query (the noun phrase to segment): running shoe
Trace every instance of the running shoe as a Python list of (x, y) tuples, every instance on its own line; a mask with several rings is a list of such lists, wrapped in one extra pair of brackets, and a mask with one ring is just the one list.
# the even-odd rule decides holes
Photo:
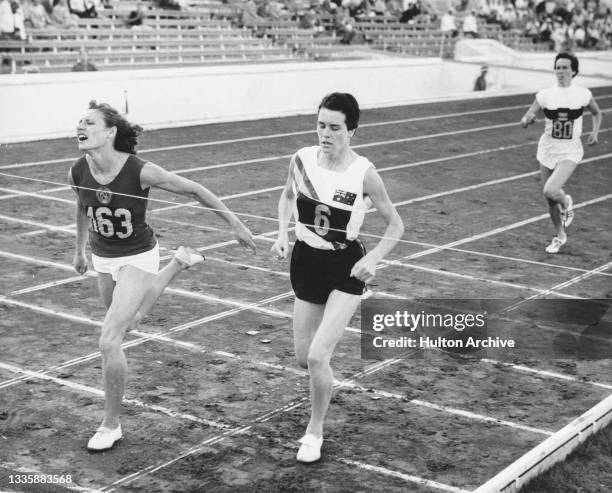
[(121, 424), (117, 428), (111, 429), (101, 426), (89, 441), (87, 445), (88, 450), (99, 451), (107, 450), (113, 447), (114, 444), (122, 438), (122, 433)]
[(320, 459), (321, 455), (320, 449), (323, 441), (323, 437), (316, 437), (311, 434), (307, 434), (299, 440), (301, 444), (296, 457), (298, 461), (308, 463), (314, 462)]
[(567, 236), (566, 238), (562, 240), (558, 237), (554, 236), (550, 244), (546, 247), (545, 251), (548, 253), (558, 253), (560, 249), (567, 241)]
[(204, 261), (204, 256), (200, 254), (195, 250), (193, 248), (180, 246), (176, 251), (174, 255), (174, 259), (182, 266), (185, 268), (188, 268), (193, 266)]

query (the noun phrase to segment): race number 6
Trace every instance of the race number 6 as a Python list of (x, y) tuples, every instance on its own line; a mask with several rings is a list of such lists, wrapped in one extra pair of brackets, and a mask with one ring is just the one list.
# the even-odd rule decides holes
[(324, 236), (328, 233), (330, 226), (330, 218), (331, 212), (328, 206), (323, 204), (320, 204), (315, 207), (315, 213), (314, 228), (316, 233), (320, 236)]

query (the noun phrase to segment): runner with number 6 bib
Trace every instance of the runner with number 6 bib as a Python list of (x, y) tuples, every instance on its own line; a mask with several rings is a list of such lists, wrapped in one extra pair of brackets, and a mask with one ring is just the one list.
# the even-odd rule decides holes
[(559, 53), (555, 59), (554, 68), (558, 84), (537, 93), (534, 102), (521, 120), (521, 124), (524, 128), (535, 122), (537, 111), (542, 110), (545, 117), (545, 130), (539, 141), (537, 153), (543, 186), (543, 193), (549, 205), (549, 212), (555, 231), (555, 236), (545, 250), (548, 253), (558, 253), (560, 249), (567, 241), (566, 228), (572, 223), (574, 216), (572, 197), (564, 192), (563, 187), (583, 157), (584, 152), (581, 140), (584, 108), (588, 107), (593, 117), (592, 131), (587, 140), (589, 145), (596, 145), (602, 117), (601, 112), (590, 90), (573, 84), (573, 78), (578, 74), (579, 64), (578, 60), (574, 55), (567, 53)]
[(127, 362), (121, 346), (127, 330), (134, 327), (148, 312), (171, 280), (181, 271), (203, 261), (203, 257), (190, 248), (180, 247), (170, 262), (159, 272), (159, 251), (155, 234), (145, 220), (149, 191), (153, 187), (184, 195), (213, 210), (232, 227), (235, 238), (243, 245), (256, 249), (250, 232), (235, 215), (211, 192), (200, 184), (169, 172), (153, 163), (137, 158), (135, 150), (142, 128), (129, 122), (111, 106), (91, 101), (89, 110), (79, 122), (77, 128), (78, 148), (85, 153), (70, 169), (68, 180), (77, 195), (77, 211), (76, 215), (77, 235), (73, 264), (77, 273), (84, 274), (88, 268), (85, 253), (88, 236), (92, 251), (92, 263), (97, 272), (99, 292), (107, 310), (103, 323), (99, 343), (102, 358), (105, 398), (105, 410), (103, 422), (88, 443), (88, 449), (94, 451), (110, 449), (122, 436), (119, 415), (127, 377)]
[[(297, 238), (292, 252), (290, 276), (295, 295), (293, 323), (294, 344), (298, 363), (309, 371), (311, 396), (311, 417), (297, 454), (297, 461), (313, 462), (319, 459), (323, 438), (323, 422), (331, 399), (333, 378), (330, 362), (333, 351), (358, 305), (366, 284), (374, 278), (377, 264), (397, 243), (404, 231), (403, 223), (388, 196), (383, 183), (370, 161), (354, 152), (350, 147), (350, 140), (357, 129), (359, 118), (359, 106), (354, 97), (346, 93), (332, 93), (324, 98), (319, 107), (317, 122), (318, 146), (302, 148), (292, 158), (289, 169), (289, 176), (279, 202), (279, 235), (271, 250), (283, 259), (289, 254), (288, 226), (293, 214), (297, 220), (295, 230)], [(369, 205), (374, 206), (387, 224), (383, 237), (367, 255), (357, 236)]]

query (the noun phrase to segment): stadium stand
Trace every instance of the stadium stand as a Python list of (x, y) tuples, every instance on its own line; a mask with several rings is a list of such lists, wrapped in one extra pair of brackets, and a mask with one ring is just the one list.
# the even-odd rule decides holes
[[(78, 19), (78, 29), (41, 29), (27, 28), (27, 35), (0, 40), (0, 55), (3, 59), (10, 58), (14, 67), (36, 66), (41, 70), (66, 70), (78, 57), (79, 49), (87, 49), (91, 59), (104, 69), (147, 66), (151, 64), (190, 64), (226, 62), (338, 58), (354, 58), (357, 51), (390, 52), (411, 56), (453, 57), (455, 44), (462, 36), (460, 27), (468, 11), (469, 1), (461, 11), (453, 13), (459, 32), (457, 36), (441, 31), (439, 13), (418, 6), (418, 14), (407, 19), (405, 15), (378, 15), (353, 9), (358, 15), (352, 19), (354, 33), (348, 39), (338, 30), (336, 16), (314, 4), (287, 2), (283, 19), (264, 17), (265, 12), (258, 11), (256, 16), (243, 16), (245, 2), (224, 3), (220, 0), (188, 0), (183, 8), (162, 10), (157, 2), (123, 0), (112, 3), (112, 8), (100, 9), (98, 17)], [(496, 11), (485, 2), (487, 8), (478, 12), (478, 37), (497, 40), (518, 51), (546, 51), (563, 47), (587, 46), (587, 41), (575, 41), (579, 29), (573, 19), (582, 15), (582, 6), (578, 4), (570, 19), (573, 31), (566, 25), (564, 41), (559, 39), (560, 27), (556, 11), (550, 14), (542, 10), (535, 18), (530, 11), (517, 7), (516, 12)], [(608, 26), (612, 26), (610, 8), (603, 14), (597, 3), (590, 1), (585, 8), (591, 8), (591, 23), (599, 22), (605, 13)], [(138, 8), (144, 25), (128, 28), (127, 19)], [(601, 48), (609, 45), (612, 38), (612, 27), (599, 34)], [(304, 17), (307, 13), (315, 19), (317, 27), (305, 28)], [(557, 34), (546, 31), (546, 23), (555, 19)], [(350, 46), (360, 45), (356, 50)]]

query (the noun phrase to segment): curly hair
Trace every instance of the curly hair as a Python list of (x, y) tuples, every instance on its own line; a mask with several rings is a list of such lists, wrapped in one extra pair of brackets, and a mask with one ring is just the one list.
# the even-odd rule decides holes
[(138, 137), (142, 134), (143, 130), (140, 125), (130, 123), (124, 116), (119, 113), (116, 109), (105, 103), (98, 103), (93, 99), (89, 104), (89, 109), (98, 110), (102, 115), (107, 128), (116, 127), (117, 131), (113, 146), (118, 151), (125, 152), (131, 154), (137, 154), (136, 148), (138, 144)]

